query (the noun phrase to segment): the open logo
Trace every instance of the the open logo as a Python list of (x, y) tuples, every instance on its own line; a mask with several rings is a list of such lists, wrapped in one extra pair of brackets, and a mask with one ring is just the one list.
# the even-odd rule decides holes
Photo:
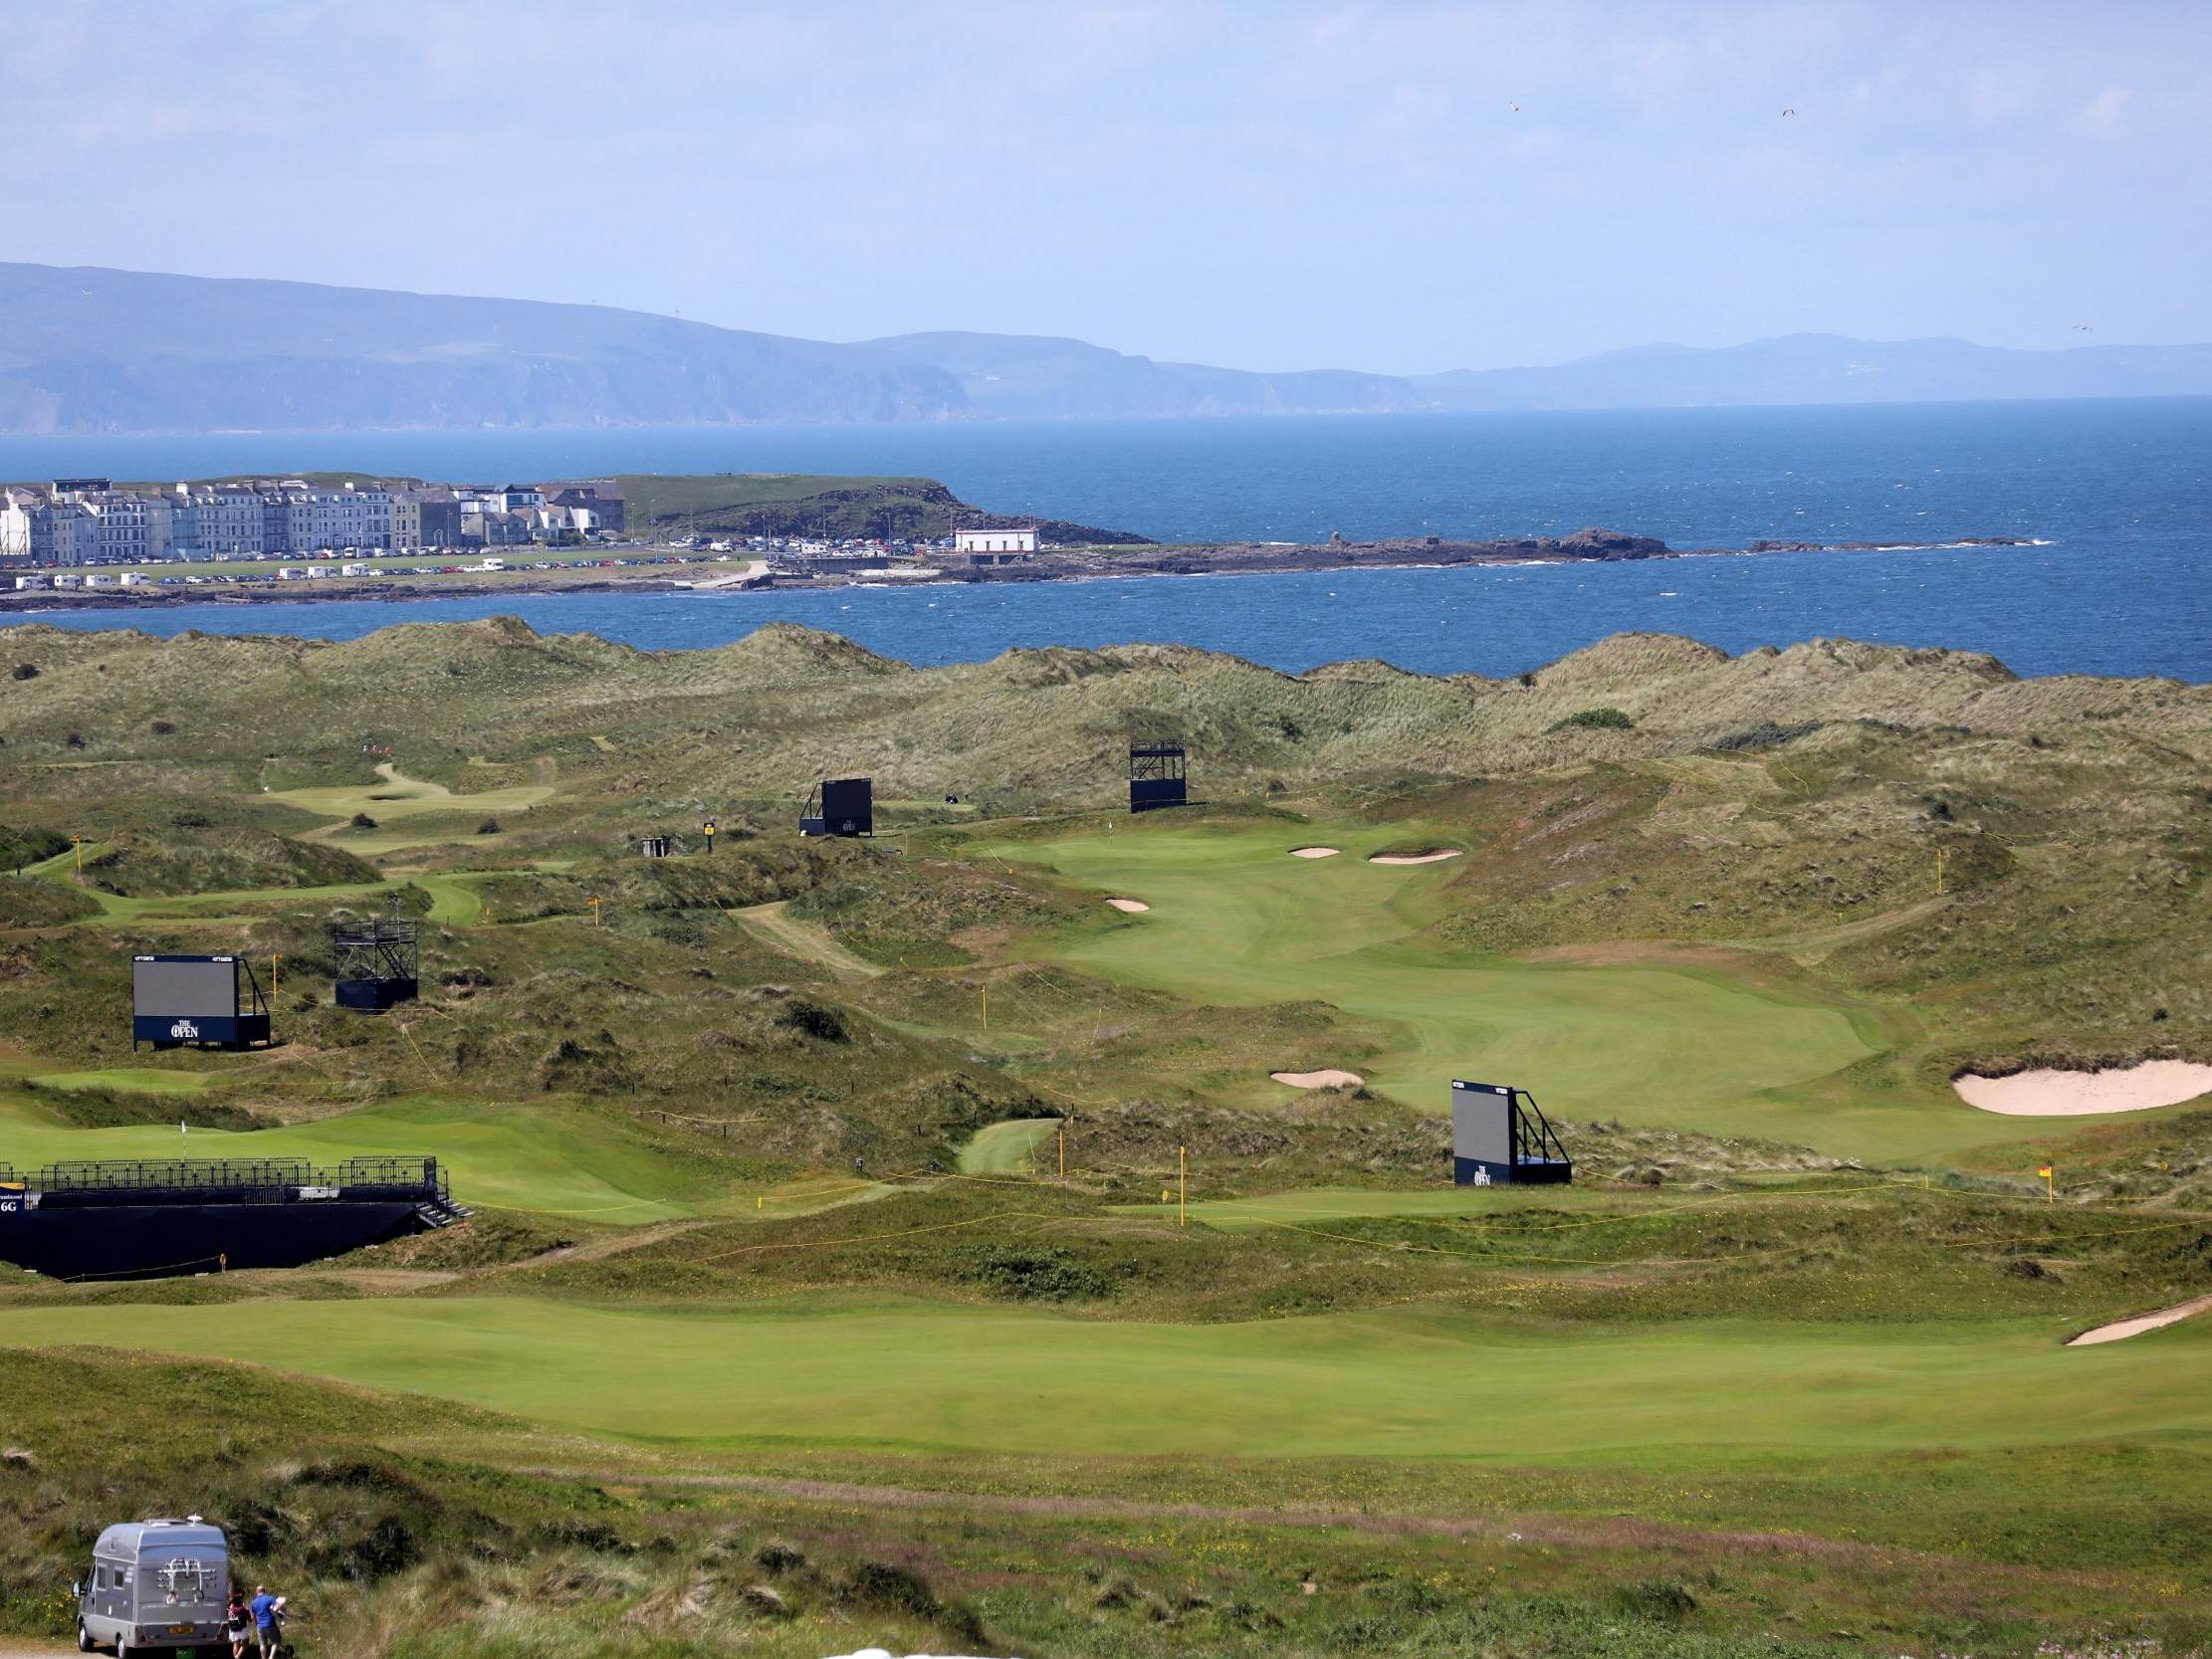
[(171, 1025), (169, 1034), (172, 1038), (187, 1040), (197, 1039), (200, 1035), (197, 1025), (189, 1019), (180, 1019)]

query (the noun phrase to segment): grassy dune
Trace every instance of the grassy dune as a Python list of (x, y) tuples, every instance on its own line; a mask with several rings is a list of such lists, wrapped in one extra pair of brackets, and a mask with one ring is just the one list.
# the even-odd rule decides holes
[[(343, 646), (12, 629), (0, 819), (31, 868), (0, 895), (0, 1159), (433, 1152), (479, 1218), (451, 1231), (294, 1272), (91, 1288), (0, 1277), (0, 1628), (67, 1637), (44, 1589), (115, 1505), (215, 1513), (243, 1527), (253, 1562), (319, 1597), (331, 1651), (444, 1654), (899, 1651), (1251, 1655), (2080, 1651), (2089, 1642), (2212, 1643), (2205, 1322), (2079, 1351), (2068, 1333), (2212, 1288), (2212, 1111), (2054, 1123), (1977, 1114), (1947, 1087), (1956, 1069), (2211, 1055), (2212, 693), (2150, 682), (2018, 681), (1984, 658), (1827, 643), (1730, 659), (1684, 640), (1619, 638), (1515, 681), (1432, 680), (1362, 663), (1291, 677), (1187, 649), (1051, 650), (921, 672), (803, 629), (769, 628), (720, 651), (656, 654), (494, 623), (393, 629)], [(131, 951), (154, 945), (285, 956), (277, 1049), (249, 1056), (130, 1053), (122, 1023)], [(1581, 1172), (1571, 1192), (1452, 1191), (1440, 1113), (1453, 1075), (1525, 1086), (1563, 1126)], [(370, 1020), (330, 1006), (332, 915), (394, 905), (423, 921), (423, 1001)], [(1204, 806), (1139, 822), (1112, 811), (1127, 732), (1166, 727), (1192, 741)], [(797, 843), (788, 820), (804, 780), (863, 770), (887, 807), (873, 845)], [(713, 817), (719, 849), (647, 865), (630, 847)], [(704, 486), (634, 508), (677, 517), (745, 506)], [(1298, 1093), (1266, 1074), (1334, 1065), (1366, 1086)], [(1190, 1225), (1157, 1201), (1185, 1168)]]

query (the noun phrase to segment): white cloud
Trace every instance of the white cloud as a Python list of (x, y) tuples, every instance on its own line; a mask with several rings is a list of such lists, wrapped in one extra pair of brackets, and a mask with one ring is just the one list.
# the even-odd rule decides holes
[[(2093, 32), (2068, 13), (1992, 0), (1843, 0), (1768, 8), (1717, 0), (468, 0), (0, 1), (21, 75), (0, 102), (0, 188), (19, 198), (99, 202), (105, 211), (23, 220), (5, 257), (547, 298), (584, 298), (789, 333), (848, 338), (945, 325), (1081, 335), (1157, 356), (1277, 366), (1325, 360), (1388, 369), (1548, 358), (1645, 338), (1792, 331), (2007, 333), (2121, 284), (2110, 250), (2135, 247), (2123, 283), (2160, 299), (2135, 329), (2179, 338), (2204, 332), (2194, 274), (2212, 254), (2212, 229), (2166, 213), (2212, 167), (2212, 109), (2193, 85), (2212, 44), (2212, 8), (2107, 0)], [(358, 205), (297, 216), (273, 239), (264, 216), (289, 200)], [(514, 208), (497, 235), (460, 232), (486, 203)]]
[(2082, 107), (2075, 117), (2075, 125), (2078, 131), (2093, 137), (2106, 138), (2115, 136), (2120, 132), (2125, 114), (2134, 95), (2129, 89), (2108, 86)]

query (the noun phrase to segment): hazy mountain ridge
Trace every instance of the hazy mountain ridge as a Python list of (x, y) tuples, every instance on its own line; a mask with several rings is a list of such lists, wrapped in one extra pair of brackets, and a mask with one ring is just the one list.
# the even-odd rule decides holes
[(959, 377), (963, 390), (979, 412), (1001, 417), (1051, 418), (1173, 415), (1406, 412), (1431, 407), (1433, 402), (1402, 377), (1343, 370), (1256, 372), (1157, 360), (1062, 337), (939, 331), (888, 337), (863, 343), (901, 362), (938, 367)]
[(610, 308), (405, 294), (300, 284), (0, 264), (0, 431), (85, 431), (638, 425), (935, 418), (969, 412), (957, 379), (944, 371), (837, 344), (744, 331)]
[(2212, 345), (2091, 345), (2048, 351), (1984, 346), (1953, 338), (1873, 341), (1828, 334), (1800, 334), (1711, 348), (1661, 344), (1611, 351), (1553, 366), (1455, 371), (1411, 379), (1436, 407), (1457, 410), (1561, 409), (1994, 400), (2212, 394)]
[(0, 263), (0, 433), (630, 426), (1000, 418), (1075, 418), (1618, 408), (2212, 394), (2212, 346), (2092, 345), (2058, 352), (1986, 347), (1950, 339), (1877, 342), (1801, 334), (1718, 348), (1659, 345), (1609, 352), (1558, 365), (1399, 376), (1330, 369), (1265, 373), (1152, 359), (1066, 338), (940, 330), (843, 344), (747, 331), (613, 308)]

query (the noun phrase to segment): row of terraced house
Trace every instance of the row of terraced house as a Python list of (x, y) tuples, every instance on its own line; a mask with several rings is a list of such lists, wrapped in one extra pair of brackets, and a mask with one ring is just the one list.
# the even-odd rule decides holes
[(54, 566), (242, 559), (317, 553), (392, 552), (532, 544), (575, 544), (624, 528), (624, 500), (619, 486), (608, 480), (572, 480), (498, 487), (426, 484), (419, 481), (318, 484), (294, 478), (176, 486), (162, 491), (119, 489), (104, 478), (56, 479), (44, 488), (0, 487), (0, 560)]

